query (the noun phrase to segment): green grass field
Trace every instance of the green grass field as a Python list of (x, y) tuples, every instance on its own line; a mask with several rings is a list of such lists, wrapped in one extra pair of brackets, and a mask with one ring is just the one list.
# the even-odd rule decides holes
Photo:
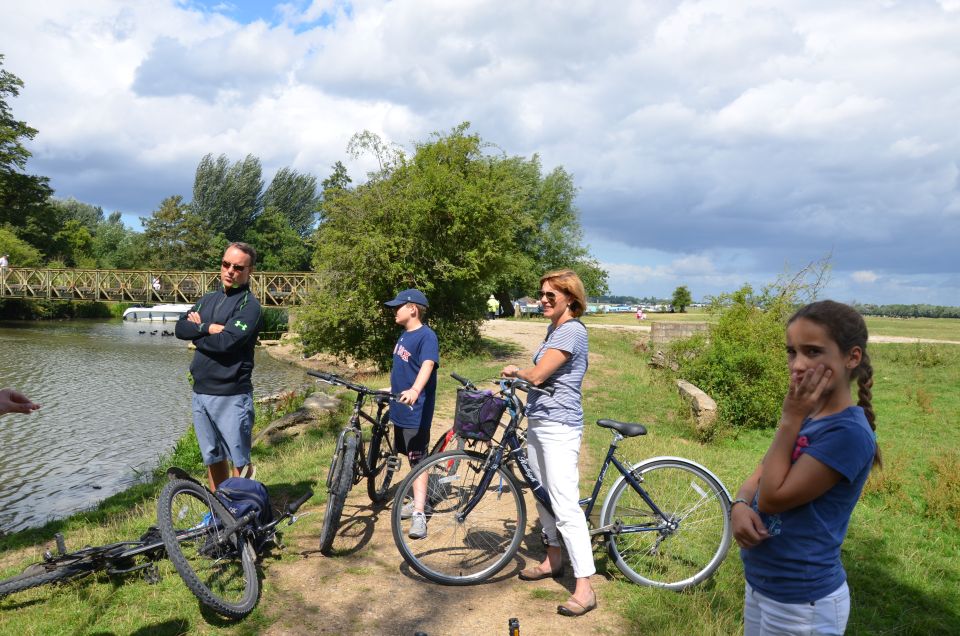
[[(884, 455), (884, 469), (874, 471), (852, 519), (843, 552), (853, 598), (848, 634), (925, 634), (960, 633), (960, 438), (956, 415), (960, 410), (960, 346), (948, 345), (881, 344), (870, 347), (875, 369), (874, 403), (878, 418), (878, 439)], [(635, 462), (656, 455), (681, 455), (708, 466), (732, 492), (761, 459), (772, 433), (755, 431), (725, 436), (710, 444), (696, 443), (689, 417), (669, 377), (648, 367), (646, 355), (635, 347), (639, 334), (591, 330), (591, 365), (584, 390), (588, 440), (581, 471), (584, 489), (590, 486), (610, 435), (592, 423), (600, 416), (648, 424), (650, 434), (621, 443), (621, 457)], [(201, 613), (195, 600), (168, 563), (161, 563), (162, 583), (150, 586), (134, 577), (113, 582), (106, 576), (25, 592), (0, 600), (0, 634), (41, 634), (140, 633), (255, 634), (269, 627), (270, 570), (297, 556), (282, 553), (265, 561), (264, 600), (248, 620), (233, 626)], [(596, 553), (598, 571), (612, 578), (601, 599), (604, 607), (622, 613), (631, 626), (628, 633), (669, 634), (681, 629), (698, 634), (732, 634), (742, 632), (743, 571), (735, 548), (711, 580), (692, 590), (672, 594), (627, 583), (598, 546)], [(0, 538), (0, 576), (11, 576), (50, 545), (55, 531), (65, 532), (70, 547), (135, 537), (155, 521), (155, 501), (161, 482), (141, 486), (108, 499), (100, 509), (30, 531)], [(341, 418), (335, 415), (314, 431), (271, 447), (257, 446), (254, 457), (275, 499), (296, 495), (317, 477), (318, 466), (326, 466)], [(463, 360), (445, 360), (445, 371), (456, 371), (473, 379), (495, 377), (512, 347), (488, 343), (489, 354)], [(180, 465), (202, 475), (193, 435), (186, 437), (163, 465)], [(438, 414), (451, 412), (455, 382), (444, 375), (440, 380)], [(314, 518), (290, 528), (291, 536), (310, 536), (317, 531)], [(325, 496), (318, 493), (309, 505), (320, 507)], [(363, 380), (377, 386), (386, 379), (382, 376)]]

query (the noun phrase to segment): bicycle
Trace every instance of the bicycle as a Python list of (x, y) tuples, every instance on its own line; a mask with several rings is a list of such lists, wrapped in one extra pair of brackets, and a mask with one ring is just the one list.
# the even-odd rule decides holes
[[(390, 434), (389, 412), (388, 403), (398, 397), (388, 391), (376, 390), (354, 383), (334, 374), (316, 371), (308, 371), (309, 375), (329, 384), (343, 386), (357, 393), (349, 423), (340, 432), (327, 476), (326, 483), (328, 498), (319, 543), (320, 553), (329, 554), (337, 531), (344, 504), (349, 490), (362, 479), (366, 477), (368, 494), (373, 503), (378, 504), (385, 501), (395, 473), (401, 468), (400, 460), (393, 446)], [(368, 449), (364, 448), (361, 426), (363, 419), (373, 425)], [(368, 396), (373, 396), (377, 407), (375, 417), (362, 410)]]
[(126, 541), (96, 546), (88, 546), (72, 552), (67, 551), (64, 537), (60, 532), (54, 535), (58, 552), (46, 551), (41, 561), (28, 566), (19, 574), (0, 581), (0, 597), (48, 584), (79, 579), (102, 570), (111, 576), (125, 575), (141, 570), (146, 581), (151, 584), (159, 582), (160, 575), (155, 562), (165, 557), (165, 546), (156, 527), (151, 527), (137, 541)]
[(282, 514), (262, 526), (257, 522), (258, 510), (253, 510), (236, 519), (217, 496), (182, 470), (174, 468), (167, 471), (170, 479), (161, 492), (157, 503), (158, 525), (163, 545), (180, 577), (202, 605), (229, 619), (242, 619), (255, 608), (260, 598), (261, 587), (256, 561), (269, 543), (281, 545), (276, 526), (289, 518), (288, 526), (298, 519), (295, 513), (314, 493), (310, 490), (286, 506)]
[[(500, 395), (506, 400), (510, 418), (500, 441), (492, 443), (485, 453), (460, 450), (449, 451), (423, 461), (401, 483), (396, 494), (391, 519), (394, 540), (406, 563), (429, 580), (446, 585), (477, 584), (495, 575), (517, 554), (526, 526), (526, 509), (521, 482), (509, 468), (515, 466), (536, 499), (551, 510), (548, 494), (533, 474), (517, 433), (525, 414), (525, 406), (516, 391), (550, 393), (518, 378), (499, 379)], [(602, 536), (617, 568), (635, 583), (677, 591), (706, 580), (723, 561), (731, 542), (730, 495), (720, 480), (702, 465), (680, 457), (655, 457), (630, 465), (619, 460), (615, 454), (620, 440), (647, 434), (645, 425), (600, 418), (598, 426), (612, 430), (613, 437), (590, 496), (579, 500), (589, 523), (607, 471), (611, 463), (621, 474), (603, 501), (597, 527), (591, 529), (591, 537)], [(399, 511), (412, 496), (412, 483), (422, 473), (428, 473), (429, 527), (426, 539), (410, 540), (403, 529)]]

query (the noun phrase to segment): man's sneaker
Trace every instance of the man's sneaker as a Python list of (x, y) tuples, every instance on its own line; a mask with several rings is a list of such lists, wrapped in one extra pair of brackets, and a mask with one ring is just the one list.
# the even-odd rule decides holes
[[(401, 509), (401, 519), (408, 519), (412, 517), (414, 513), (415, 509), (414, 503), (412, 501), (405, 504)], [(425, 514), (432, 514), (432, 509), (429, 504), (425, 504), (424, 510)]]
[(256, 473), (256, 466), (251, 463), (241, 468), (239, 477), (243, 478), (250, 479), (255, 479)]
[(414, 512), (412, 516), (412, 521), (410, 530), (408, 536), (413, 539), (424, 539), (427, 535), (427, 522), (425, 514), (420, 512)]

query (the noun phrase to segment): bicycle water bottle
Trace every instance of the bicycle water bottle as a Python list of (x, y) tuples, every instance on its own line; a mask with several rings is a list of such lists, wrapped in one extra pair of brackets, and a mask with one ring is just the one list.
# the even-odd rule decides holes
[(520, 626), (518, 618), (510, 618), (508, 622), (508, 636), (520, 636)]

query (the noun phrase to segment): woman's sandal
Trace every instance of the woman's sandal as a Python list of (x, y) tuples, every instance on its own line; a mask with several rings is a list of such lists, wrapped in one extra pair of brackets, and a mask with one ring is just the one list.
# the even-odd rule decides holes
[(561, 565), (560, 569), (555, 572), (544, 572), (539, 569), (539, 564), (520, 571), (518, 578), (524, 581), (536, 581), (548, 578), (559, 578), (563, 573), (563, 568)]
[(594, 592), (592, 601), (585, 606), (580, 604), (572, 595), (563, 605), (557, 607), (558, 614), (570, 617), (575, 617), (584, 615), (598, 606), (596, 595)]

